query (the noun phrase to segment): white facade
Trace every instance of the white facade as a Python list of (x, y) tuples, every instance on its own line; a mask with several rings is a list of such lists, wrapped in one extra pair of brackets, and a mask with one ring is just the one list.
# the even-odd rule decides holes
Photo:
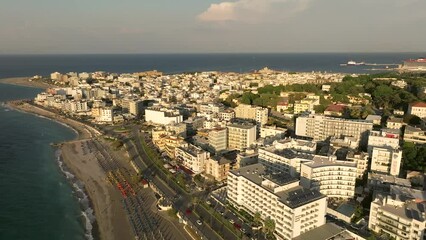
[(243, 104), (241, 104), (235, 108), (235, 116), (236, 118), (249, 119), (255, 120), (259, 127), (267, 123), (268, 122), (268, 118), (269, 110), (266, 108), (259, 107)]
[(371, 164), (371, 171), (380, 173), (389, 174), (393, 176), (398, 176), (400, 172), (402, 157), (402, 151), (397, 149), (396, 149), (373, 147), (372, 151)]
[(371, 152), (373, 147), (381, 147), (392, 148), (394, 149), (399, 148), (399, 135), (400, 131), (395, 129), (383, 129), (380, 131), (370, 131), (368, 139), (368, 151), (371, 157)]
[(256, 140), (256, 125), (248, 124), (232, 124), (227, 126), (228, 132), (228, 147), (231, 149), (242, 149), (250, 147)]
[(408, 109), (408, 114), (416, 115), (417, 116), (421, 118), (425, 118), (426, 116), (426, 103), (422, 102), (419, 102), (411, 104), (410, 105)]
[(269, 170), (274, 171), (281, 172), (289, 174), (294, 177), (299, 177), (301, 170), (301, 165), (302, 163), (311, 161), (313, 159), (316, 148), (316, 143), (309, 141), (294, 139), (285, 139), (280, 141), (276, 141), (270, 146), (259, 148), (258, 152), (259, 154), (259, 162), (265, 165)]
[(302, 163), (301, 168), (301, 185), (312, 190), (317, 190), (328, 197), (347, 198), (352, 198), (355, 193), (355, 185), (357, 174), (357, 168), (355, 163), (344, 161), (337, 161), (331, 157), (319, 156), (315, 156), (311, 162)]
[(254, 164), (236, 170), (230, 171), (228, 175), (227, 184), (227, 191), (228, 201), (237, 208), (243, 209), (253, 215), (259, 211), (262, 219), (269, 218), (275, 222), (275, 236), (279, 239), (292, 239), (308, 231), (325, 224), (326, 204), (326, 197), (317, 191), (313, 191), (299, 186), (299, 181), (296, 179), (284, 174), (271, 175), (262, 164)]
[(165, 109), (146, 109), (145, 112), (145, 121), (147, 122), (151, 122), (155, 124), (165, 125), (173, 123), (179, 123), (183, 121), (183, 116), (179, 114), (180, 113), (176, 111), (172, 111)]
[(296, 135), (304, 137), (308, 137), (312, 138), (316, 141), (322, 141), (326, 139), (331, 136), (341, 137), (344, 136), (350, 136), (354, 137), (359, 140), (366, 140), (368, 133), (373, 127), (373, 123), (362, 120), (352, 120), (321, 116), (323, 115), (312, 115), (308, 116), (301, 116), (296, 119)]
[(183, 165), (192, 171), (196, 174), (198, 174), (204, 171), (205, 163), (205, 161), (209, 158), (210, 154), (202, 149), (190, 144), (187, 146), (177, 147), (175, 150), (175, 157), (179, 160), (177, 161), (181, 161)]
[(218, 128), (210, 131), (209, 132), (208, 139), (209, 145), (213, 148), (214, 152), (219, 152), (219, 151), (227, 149), (228, 145), (227, 140), (227, 129), (225, 128)]
[(102, 122), (108, 122), (112, 123), (114, 118), (113, 109), (111, 108), (103, 108), (101, 109), (100, 110), (100, 114), (97, 120), (97, 121)]
[(399, 240), (422, 240), (425, 236), (426, 223), (425, 216), (426, 202), (417, 202), (413, 199), (403, 201), (404, 197), (400, 197), (399, 195), (389, 196), (378, 195), (371, 204), (368, 228), (377, 233), (387, 233), (392, 239)]
[(285, 135), (287, 130), (285, 129), (274, 126), (264, 126), (260, 128), (260, 137), (262, 138), (271, 137), (275, 137), (284, 138)]

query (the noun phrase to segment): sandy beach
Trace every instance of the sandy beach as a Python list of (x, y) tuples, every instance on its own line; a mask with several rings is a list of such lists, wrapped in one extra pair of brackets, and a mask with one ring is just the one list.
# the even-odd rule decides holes
[(13, 109), (45, 117), (64, 124), (73, 129), (77, 132), (77, 139), (66, 143), (62, 143), (60, 147), (63, 161), (67, 167), (78, 179), (84, 183), (85, 190), (89, 197), (96, 217), (96, 227), (99, 232), (94, 235), (99, 235), (100, 239), (111, 240), (118, 239), (122, 240), (135, 239), (130, 224), (121, 202), (122, 198), (121, 194), (107, 181), (107, 176), (99, 164), (93, 152), (87, 150), (87, 142), (92, 141), (98, 135), (96, 130), (79, 122), (63, 117), (51, 112), (27, 103), (16, 101), (14, 102), (8, 102), (7, 106)]
[(41, 81), (29, 81), (30, 78), (28, 77), (15, 77), (13, 78), (8, 78), (0, 79), (0, 83), (3, 83), (13, 85), (21, 86), (38, 88), (45, 89), (54, 87), (56, 86), (45, 83)]

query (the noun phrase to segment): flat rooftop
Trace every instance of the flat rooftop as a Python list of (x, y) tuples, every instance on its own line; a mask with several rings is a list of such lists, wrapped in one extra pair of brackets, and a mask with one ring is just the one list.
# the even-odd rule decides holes
[[(247, 179), (267, 190), (271, 192), (274, 190), (262, 185), (263, 180), (268, 180), (278, 185), (278, 186), (282, 186), (300, 181), (296, 178), (292, 177), (288, 174), (281, 173), (277, 174), (273, 174), (267, 171), (266, 167), (259, 163), (243, 167), (239, 169), (230, 171), (232, 173), (238, 176), (242, 176)], [(278, 196), (280, 201), (291, 208), (296, 208), (303, 205), (308, 203), (326, 197), (318, 191), (306, 189), (301, 186), (297, 186), (286, 190), (273, 193)]]
[(310, 231), (304, 233), (293, 239), (294, 240), (316, 240), (343, 239), (348, 239), (346, 238), (336, 238), (339, 234), (343, 234), (346, 230), (338, 226), (333, 223), (328, 223), (316, 228), (315, 228)]
[(312, 161), (304, 163), (304, 165), (306, 165), (312, 168), (317, 168), (322, 167), (333, 166), (352, 167), (356, 169), (356, 163), (347, 161), (338, 161), (332, 160), (328, 157), (325, 156), (315, 155), (312, 160)]

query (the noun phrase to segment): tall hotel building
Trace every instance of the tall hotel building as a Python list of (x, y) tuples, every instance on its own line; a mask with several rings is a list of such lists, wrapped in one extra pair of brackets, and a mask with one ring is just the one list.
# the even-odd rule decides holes
[(235, 123), (227, 126), (228, 132), (228, 145), (229, 149), (237, 149), (241, 150), (250, 147), (256, 140), (256, 125), (248, 123)]
[(322, 141), (327, 139), (328, 137), (333, 136), (339, 137), (344, 136), (350, 136), (354, 137), (359, 140), (364, 144), (366, 144), (368, 133), (373, 127), (373, 123), (368, 121), (360, 120), (352, 120), (339, 118), (327, 117), (320, 115), (311, 115), (307, 116), (301, 116), (296, 119), (296, 135), (304, 137), (308, 137), (312, 138), (316, 141)]
[(275, 222), (275, 236), (281, 240), (294, 238), (308, 231), (316, 228), (325, 224), (326, 204), (326, 196), (315, 190), (311, 190), (301, 187), (298, 179), (294, 178), (287, 174), (274, 174), (270, 172), (261, 164), (253, 164), (239, 169), (230, 171), (228, 175), (227, 186), (228, 201), (237, 208), (245, 210), (251, 214), (260, 213), (262, 219), (267, 219), (269, 218)]
[(337, 161), (334, 157), (315, 156), (312, 161), (303, 163), (301, 166), (301, 185), (312, 190), (317, 190), (328, 197), (349, 198), (354, 197), (355, 191), (355, 184), (357, 176), (357, 165), (355, 162), (343, 161)]

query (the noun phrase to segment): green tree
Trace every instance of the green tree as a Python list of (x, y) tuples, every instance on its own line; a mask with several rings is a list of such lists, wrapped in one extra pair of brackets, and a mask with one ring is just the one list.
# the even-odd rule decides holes
[(408, 124), (413, 125), (419, 125), (421, 123), (421, 119), (418, 116), (414, 115), (406, 115), (405, 117), (404, 115), (403, 121)]
[(253, 217), (253, 222), (255, 225), (259, 225), (261, 222), (261, 216), (260, 212), (256, 212)]
[(275, 226), (275, 221), (268, 217), (266, 220), (265, 218), (263, 230), (265, 234), (265, 236), (268, 236), (269, 238), (274, 235), (273, 234), (275, 230), (276, 224)]

